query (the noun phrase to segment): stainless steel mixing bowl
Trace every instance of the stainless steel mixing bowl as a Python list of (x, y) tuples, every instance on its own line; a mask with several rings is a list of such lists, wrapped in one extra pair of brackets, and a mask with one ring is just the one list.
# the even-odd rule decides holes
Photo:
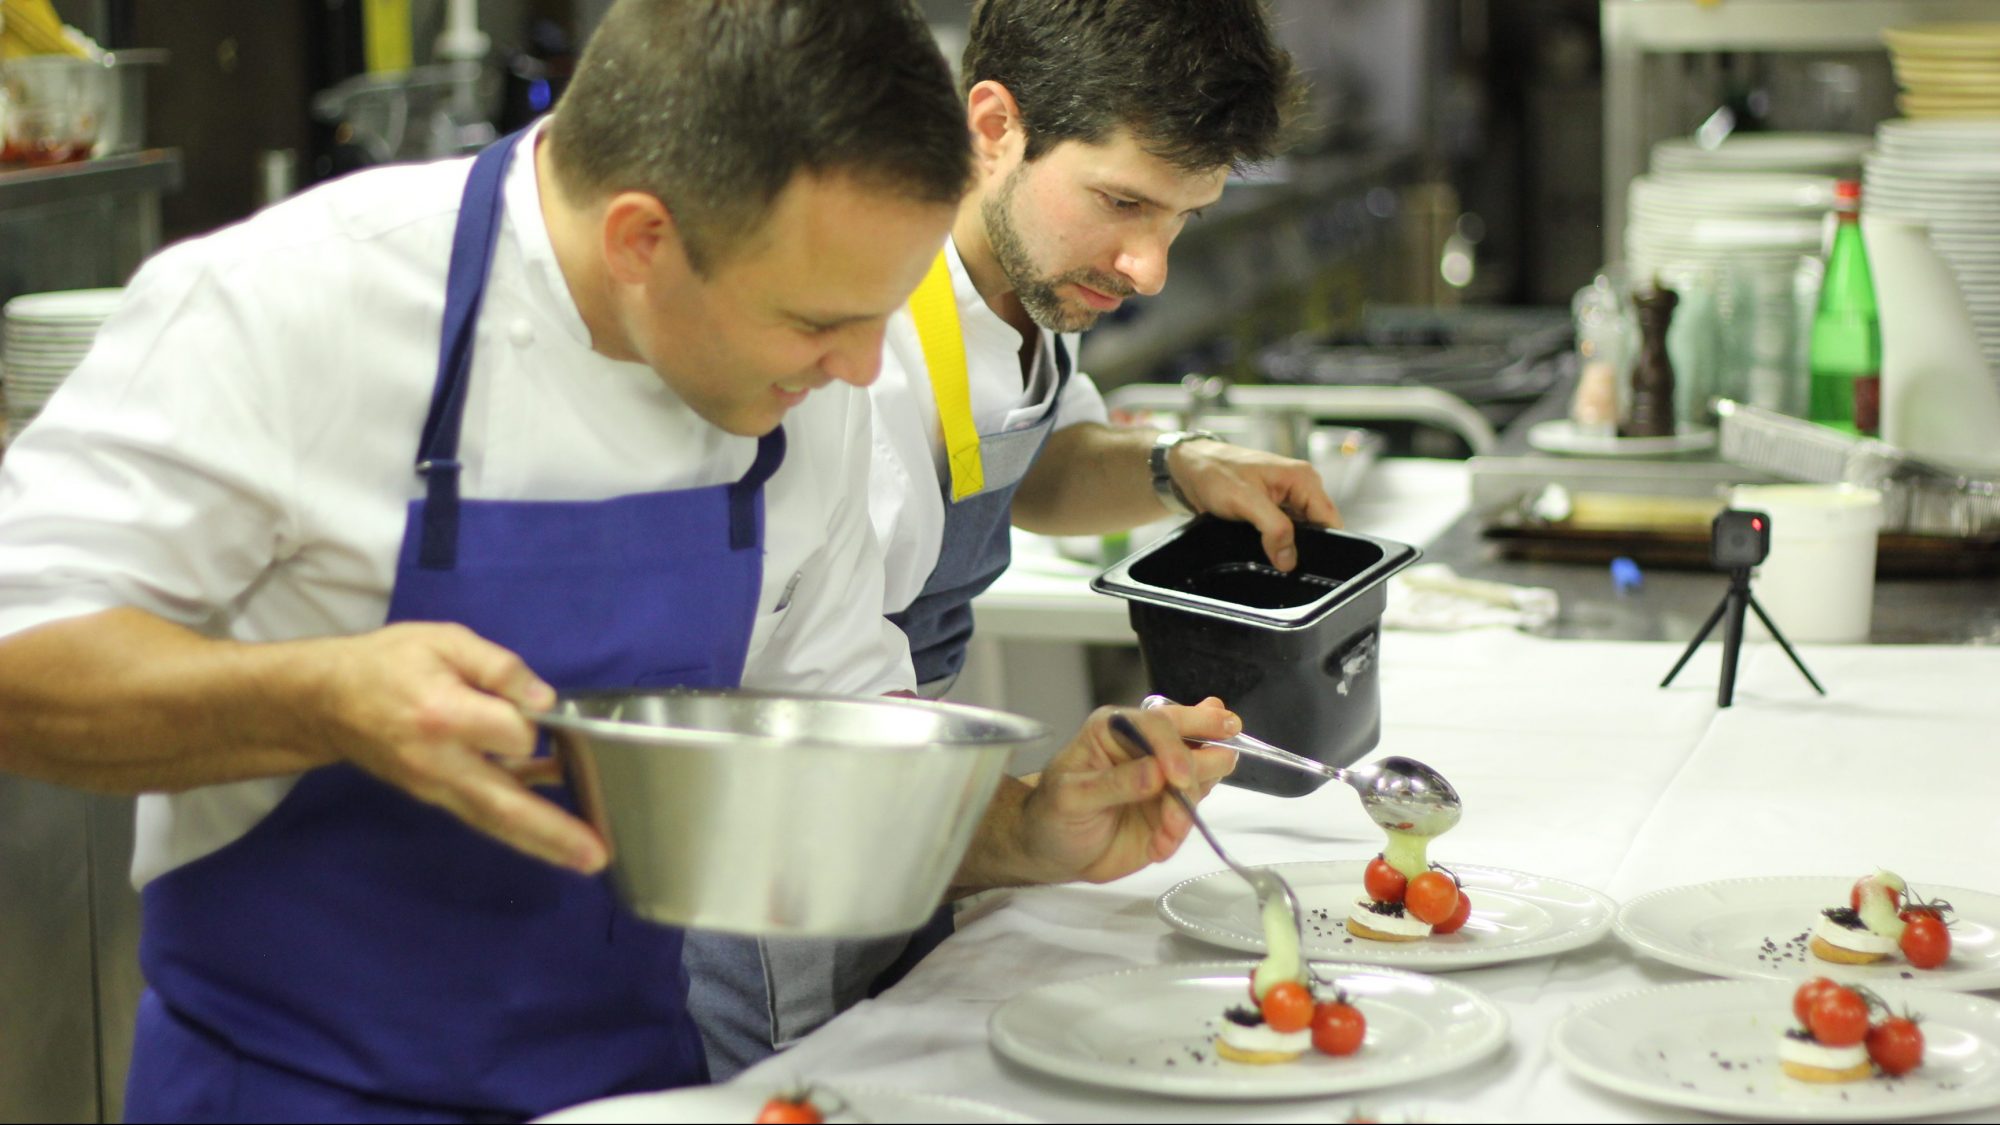
[(979, 708), (890, 698), (849, 698), (740, 691), (668, 691), (572, 694), (537, 720), (551, 735), (583, 814), (610, 843), (613, 886), (636, 914), (665, 924), (764, 935), (863, 936), (914, 930), (935, 910), (962, 858), (1012, 750), (1044, 738), (1046, 728), (1028, 719)]

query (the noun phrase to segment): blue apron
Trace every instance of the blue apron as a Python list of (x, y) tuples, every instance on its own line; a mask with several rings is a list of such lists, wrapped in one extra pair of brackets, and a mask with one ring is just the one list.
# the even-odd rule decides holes
[[(953, 908), (947, 903), (914, 933), (867, 939), (760, 938), (709, 932), (690, 934), (684, 955), (692, 978), (690, 1005), (698, 1021), (714, 1079), (725, 1081), (830, 1020), (844, 1010), (889, 988), (953, 933)], [(939, 558), (919, 597), (904, 611), (889, 617), (908, 637), (922, 696), (939, 699), (961, 668), (972, 631), (971, 601), (997, 579), (1010, 562), (1011, 499), (1053, 429), (1060, 400), (1071, 373), (1070, 356), (1060, 335), (1053, 336), (1056, 384), (1045, 411), (1028, 426), (995, 434), (978, 434), (971, 448), (977, 482), (956, 497), (964, 480), (954, 481), (963, 454), (952, 456), (953, 473), (940, 483), (946, 513)], [(964, 383), (966, 367), (962, 360), (941, 376), (940, 350), (926, 340), (926, 357), (949, 444), (954, 431), (970, 433), (969, 397), (964, 388), (939, 385), (944, 378)], [(951, 308), (950, 282), (941, 260), (924, 287), (941, 286), (932, 309)], [(964, 349), (954, 312), (942, 335), (953, 346)], [(921, 331), (927, 327), (924, 307), (912, 300)]]
[[(145, 888), (141, 961), (150, 989), (142, 1004), (127, 1099), (128, 1120), (496, 1120), (525, 1118), (599, 1096), (702, 1082), (707, 1077), (698, 1036), (686, 1011), (681, 932), (641, 921), (618, 904), (607, 883), (528, 858), (345, 763), (306, 773), (277, 808), (234, 843), (158, 878)], [(665, 685), (727, 687), (739, 684), (762, 582), (763, 485), (785, 456), (782, 429), (763, 437), (749, 473), (733, 484), (621, 496), (593, 503), (461, 500), (456, 457), (478, 315), (502, 215), (502, 182), (518, 133), (475, 158), (453, 238), (436, 387), (417, 456), (427, 493), (410, 503), (387, 620), (457, 621), (518, 654), (559, 691)], [(559, 788), (543, 793), (573, 807)]]

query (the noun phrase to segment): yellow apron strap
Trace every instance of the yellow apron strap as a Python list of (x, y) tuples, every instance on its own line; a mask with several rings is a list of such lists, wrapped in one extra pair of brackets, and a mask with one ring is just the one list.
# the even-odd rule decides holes
[(910, 305), (940, 417), (946, 448), (954, 503), (983, 489), (983, 466), (978, 435), (971, 410), (967, 357), (946, 252), (941, 252), (911, 298)]

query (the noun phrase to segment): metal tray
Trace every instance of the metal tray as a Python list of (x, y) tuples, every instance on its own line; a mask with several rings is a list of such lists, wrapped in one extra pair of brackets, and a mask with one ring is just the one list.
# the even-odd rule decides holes
[(1883, 493), (1883, 531), (1974, 540), (2000, 535), (2000, 478), (1957, 470), (1925, 462), (1882, 440), (1846, 435), (1774, 411), (1720, 399), (1714, 406), (1720, 421), (1720, 456), (1731, 462), (1795, 480), (1822, 483), (1849, 483), (1877, 489)]

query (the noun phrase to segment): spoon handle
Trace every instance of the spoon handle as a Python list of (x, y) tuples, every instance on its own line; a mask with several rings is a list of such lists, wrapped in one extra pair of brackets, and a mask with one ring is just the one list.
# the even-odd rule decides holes
[[(1232, 750), (1243, 756), (1321, 776), (1335, 781), (1345, 781), (1345, 771), (1270, 744), (1244, 732), (1232, 738), (1220, 740), (1198, 740), (1203, 744)], [(1142, 708), (1153, 709), (1170, 704), (1171, 700), (1159, 695), (1148, 695), (1142, 702)]]

